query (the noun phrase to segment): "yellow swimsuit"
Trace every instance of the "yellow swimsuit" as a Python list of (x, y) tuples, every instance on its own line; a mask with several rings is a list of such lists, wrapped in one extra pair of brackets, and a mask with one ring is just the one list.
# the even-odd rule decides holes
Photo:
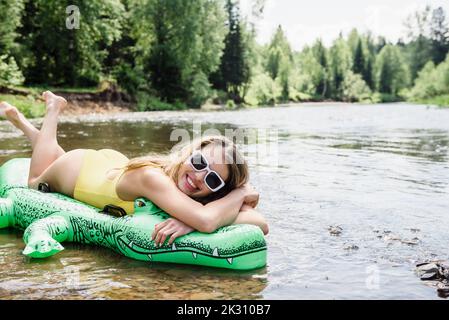
[(77, 179), (74, 191), (74, 198), (81, 201), (96, 207), (102, 209), (107, 205), (114, 205), (123, 208), (128, 215), (134, 213), (133, 201), (125, 201), (119, 198), (116, 192), (116, 185), (123, 173), (123, 169), (114, 179), (108, 179), (107, 174), (111, 169), (124, 167), (128, 163), (129, 159), (119, 152), (111, 149), (94, 150), (88, 149), (85, 153), (80, 173)]

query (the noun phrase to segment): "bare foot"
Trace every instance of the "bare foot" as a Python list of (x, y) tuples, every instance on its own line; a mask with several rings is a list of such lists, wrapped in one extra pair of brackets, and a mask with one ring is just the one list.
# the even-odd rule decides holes
[(47, 112), (56, 112), (58, 113), (62, 111), (67, 104), (67, 103), (66, 99), (60, 96), (58, 96), (54, 94), (50, 91), (45, 91), (42, 95), (42, 96), (46, 102)]
[(0, 117), (3, 117), (10, 121), (14, 126), (20, 130), (30, 139), (32, 146), (35, 144), (39, 131), (33, 124), (29, 122), (21, 112), (15, 107), (6, 102), (0, 102)]
[(0, 117), (3, 117), (10, 121), (11, 123), (17, 127), (21, 122), (21, 116), (20, 118), (21, 113), (19, 112), (17, 108), (4, 101), (0, 102)]

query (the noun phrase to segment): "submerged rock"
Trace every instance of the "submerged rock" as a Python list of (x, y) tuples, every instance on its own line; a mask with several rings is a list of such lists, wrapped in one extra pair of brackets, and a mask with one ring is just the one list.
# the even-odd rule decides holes
[(416, 237), (410, 240), (408, 239), (402, 239), (401, 242), (405, 244), (412, 245), (418, 245), (420, 240)]
[(439, 261), (437, 262), (429, 262), (418, 264), (416, 267), (416, 271), (421, 280), (430, 282), (433, 285), (437, 287), (437, 291), (439, 296), (445, 298), (449, 297), (449, 263), (445, 261)]
[(329, 225), (328, 230), (331, 235), (337, 236), (341, 234), (343, 230), (340, 226), (330, 226)]
[(446, 281), (442, 281), (444, 282), (439, 283), (437, 287), (437, 291), (439, 296), (443, 298), (448, 298), (449, 296), (449, 283)]
[(346, 245), (344, 248), (344, 250), (350, 251), (354, 250), (358, 250), (360, 248), (357, 245), (353, 244), (348, 244), (350, 245)]
[(422, 277), (427, 274), (438, 274), (439, 270), (439, 265), (436, 263), (425, 263), (421, 264), (418, 264), (416, 270), (419, 276)]

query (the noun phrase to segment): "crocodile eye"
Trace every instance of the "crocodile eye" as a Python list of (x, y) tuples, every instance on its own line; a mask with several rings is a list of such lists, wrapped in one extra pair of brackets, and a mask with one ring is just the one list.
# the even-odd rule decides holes
[(139, 207), (143, 207), (147, 205), (143, 202), (144, 201), (139, 200), (136, 201), (136, 206)]

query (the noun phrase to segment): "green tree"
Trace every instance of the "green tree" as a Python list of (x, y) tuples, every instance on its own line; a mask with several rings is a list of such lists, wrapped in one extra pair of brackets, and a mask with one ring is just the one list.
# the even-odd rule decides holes
[(247, 102), (252, 105), (275, 105), (278, 100), (278, 98), (281, 94), (281, 89), (277, 83), (277, 82), (272, 79), (271, 76), (263, 72), (256, 75), (252, 78), (251, 83), (247, 97)]
[[(438, 33), (443, 32), (444, 22), (444, 11), (436, 11), (432, 12), (431, 6), (427, 5), (423, 10), (415, 12), (408, 16), (404, 23), (407, 31), (407, 35), (409, 42), (405, 47), (405, 51), (409, 66), (410, 66), (411, 76), (413, 80), (417, 77), (418, 73), (430, 59), (434, 61), (434, 47), (436, 42), (436, 38), (439, 38)], [(441, 57), (437, 58), (439, 63), (444, 58), (445, 54)]]
[(192, 106), (199, 106), (205, 99), (204, 92), (211, 90), (207, 77), (218, 68), (224, 45), (224, 38), (226, 34), (225, 15), (222, 2), (218, 0), (202, 0), (194, 1), (172, 0), (146, 0), (143, 4), (139, 2), (135, 7), (138, 22), (137, 40), (139, 49), (142, 53), (142, 65), (148, 81), (155, 94), (164, 101), (171, 103), (178, 101), (185, 101)]
[(284, 33), (283, 28), (279, 25), (276, 31), (268, 48), (268, 56), (266, 65), (266, 69), (269, 74), (273, 79), (278, 81), (282, 89), (282, 100), (289, 100), (289, 75), (291, 68), (293, 60), (292, 52), (291, 47), (287, 38)]
[(298, 91), (319, 99), (323, 98), (327, 89), (326, 68), (321, 64), (317, 50), (321, 50), (321, 42), (317, 43), (311, 48), (306, 47), (298, 54), (297, 61), (297, 68), (299, 71), (298, 79), (296, 79), (295, 89)]
[(360, 74), (356, 74), (349, 70), (345, 75), (342, 85), (342, 100), (349, 102), (358, 102), (370, 99), (371, 91), (364, 80)]
[(374, 43), (374, 53), (377, 54), (388, 44), (387, 40), (382, 36), (378, 36), (376, 41)]
[(328, 63), (327, 50), (324, 46), (321, 39), (318, 39), (313, 46), (312, 49), (313, 54), (316, 60), (322, 68), (317, 68), (315, 74), (317, 74), (318, 83), (316, 85), (316, 92), (313, 94), (322, 97), (320, 98), (328, 97), (329, 92), (328, 88), (329, 86), (328, 67)]
[(20, 69), (17, 65), (15, 57), (17, 54), (19, 48), (16, 39), (18, 35), (17, 30), (21, 23), (21, 17), (24, 6), (23, 0), (4, 0), (0, 2), (0, 86), (18, 85), (23, 84), (24, 78)]
[(0, 86), (20, 85), (24, 82), (24, 78), (15, 61), (13, 57), (5, 55), (0, 55)]
[(354, 73), (363, 75), (365, 72), (366, 63), (365, 58), (365, 54), (363, 48), (362, 40), (360, 38), (357, 43), (354, 55), (353, 69)]
[(381, 51), (378, 56), (376, 61), (377, 79), (377, 87), (379, 92), (392, 95), (397, 96), (400, 90), (405, 88), (410, 84), (408, 66), (406, 65), (405, 60), (399, 48), (393, 45), (386, 45)]
[(420, 34), (416, 39), (408, 43), (405, 48), (405, 52), (407, 59), (408, 65), (410, 66), (410, 70), (412, 79), (415, 79), (418, 73), (429, 60), (431, 60), (432, 54), (432, 45), (430, 39)]
[(243, 100), (240, 95), (241, 87), (249, 82), (250, 74), (248, 56), (246, 52), (250, 48), (247, 48), (242, 27), (242, 23), (240, 19), (239, 7), (237, 2), (233, 0), (226, 0), (226, 8), (228, 15), (228, 31), (224, 41), (225, 45), (219, 69), (211, 77), (215, 88), (226, 91), (235, 102), (239, 103)]
[(346, 42), (341, 35), (333, 44), (329, 51), (330, 61), (329, 67), (329, 71), (331, 79), (331, 87), (332, 97), (336, 99), (341, 99), (343, 94), (342, 90), (342, 86), (344, 79), (345, 75), (348, 71), (352, 70), (352, 66), (353, 62), (352, 57), (351, 50), (347, 42)]
[[(33, 83), (57, 85), (84, 85), (95, 84), (100, 80), (102, 73), (102, 65), (107, 53), (106, 48), (115, 40), (121, 37), (121, 23), (124, 10), (122, 3), (118, 0), (93, 0), (59, 1), (35, 0), (26, 2), (23, 19), (23, 25), (20, 30), (23, 47), (21, 54), (20, 64), (26, 70), (25, 75), (28, 83)], [(68, 15), (67, 8), (71, 5), (75, 5), (79, 9), (80, 15), (79, 28), (69, 28), (65, 22)]]
[(21, 23), (21, 18), (24, 7), (24, 0), (2, 0), (0, 3), (0, 54), (6, 54), (10, 55), (15, 46), (17, 45), (15, 41), (18, 35), (17, 30)]
[(354, 28), (355, 29), (352, 29), (348, 36), (347, 41), (348, 44), (351, 50), (352, 55), (354, 56), (358, 45), (360, 40), (361, 40), (361, 36), (358, 32), (358, 30)]
[(285, 35), (281, 25), (279, 25), (269, 45), (268, 50), (268, 57), (267, 61), (266, 68), (272, 79), (277, 79), (281, 66), (282, 55), (286, 55), (287, 57), (291, 59), (292, 51), (288, 40)]
[(374, 70), (373, 63), (374, 65), (373, 60), (375, 59), (373, 56), (369, 55), (367, 59), (366, 66), (362, 76), (364, 80), (368, 86), (371, 90), (375, 89), (375, 81), (373, 75), (373, 68)]
[(433, 61), (429, 61), (419, 73), (414, 85), (409, 94), (409, 97), (413, 100), (420, 100), (437, 96), (445, 94), (449, 94), (449, 54), (448, 54), (445, 61), (436, 66)]
[(432, 11), (432, 15), (430, 23), (430, 37), (432, 41), (432, 59), (435, 64), (439, 64), (444, 60), (446, 56), (449, 51), (449, 25), (446, 19), (446, 13), (442, 7), (438, 7)]

